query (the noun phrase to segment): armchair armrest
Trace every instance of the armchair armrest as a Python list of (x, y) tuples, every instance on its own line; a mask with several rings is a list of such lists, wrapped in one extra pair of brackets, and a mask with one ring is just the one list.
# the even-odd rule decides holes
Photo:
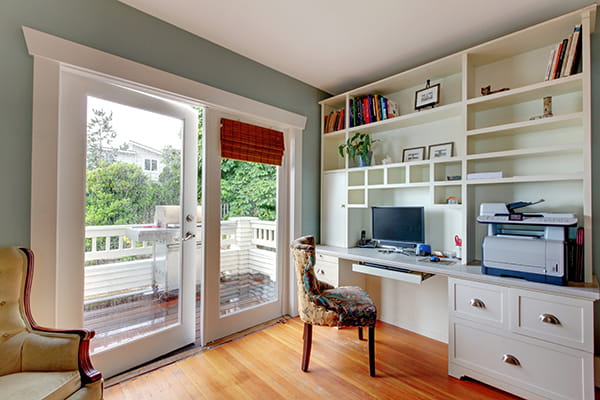
[[(24, 307), (25, 315), (36, 338), (39, 339), (43, 336), (49, 338), (62, 339), (62, 344), (58, 344), (54, 343), (51, 347), (66, 347), (77, 353), (74, 355), (80, 374), (83, 385), (102, 380), (102, 373), (94, 369), (91, 362), (89, 350), (89, 342), (94, 336), (96, 332), (83, 329), (78, 329), (64, 330), (41, 327), (35, 321), (32, 314), (30, 306), (30, 296), (32, 283), (34, 255), (32, 251), (27, 248), (21, 248), (27, 257), (27, 264), (28, 268), (25, 285), (24, 296)], [(39, 346), (41, 343), (32, 336), (30, 343), (31, 348), (40, 350)], [(75, 343), (68, 344), (69, 340), (75, 340)], [(41, 358), (37, 355), (36, 358)]]
[[(23, 364), (37, 367), (32, 369), (39, 369), (39, 364), (44, 363), (46, 367), (40, 369), (48, 369), (51, 362), (53, 366), (62, 365), (64, 366), (71, 365), (73, 369), (78, 368), (83, 385), (97, 381), (102, 378), (102, 374), (93, 368), (89, 354), (89, 346), (90, 340), (95, 334), (95, 332), (82, 329), (66, 330), (62, 330), (42, 327), (35, 325), (32, 327), (33, 331), (23, 347)], [(40, 357), (40, 355), (48, 355), (52, 353), (52, 357)], [(26, 361), (28, 360), (38, 360), (36, 361)]]

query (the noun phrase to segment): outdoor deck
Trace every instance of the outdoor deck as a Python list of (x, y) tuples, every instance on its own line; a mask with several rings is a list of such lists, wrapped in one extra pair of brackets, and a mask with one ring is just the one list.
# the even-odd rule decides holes
[[(168, 278), (168, 270), (157, 273), (154, 258), (149, 256), (153, 250), (152, 243), (144, 242), (140, 244), (128, 243), (123, 232), (130, 230), (131, 226), (113, 226), (109, 227), (91, 227), (86, 234), (89, 245), (86, 251), (86, 261), (101, 260), (98, 265), (86, 266), (84, 317), (84, 328), (96, 330), (96, 335), (91, 344), (93, 351), (99, 351), (116, 343), (123, 343), (152, 331), (172, 325), (178, 321), (178, 290)], [(268, 301), (276, 296), (275, 257), (274, 248), (275, 244), (274, 223), (244, 218), (231, 221), (223, 221), (222, 227), (223, 237), (221, 256), (221, 291), (220, 306), (222, 316)], [(199, 315), (201, 295), (197, 284), (196, 303), (197, 328), (199, 325)], [(131, 257), (125, 254), (131, 251), (136, 253), (136, 260), (130, 261), (110, 262), (118, 258), (127, 260)], [(170, 246), (170, 251), (178, 251), (177, 246)], [(199, 338), (199, 328), (195, 337)]]

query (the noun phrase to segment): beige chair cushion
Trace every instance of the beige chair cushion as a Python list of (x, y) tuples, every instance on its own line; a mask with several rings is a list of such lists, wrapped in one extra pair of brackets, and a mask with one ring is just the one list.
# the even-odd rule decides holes
[(72, 394), (76, 392), (81, 386), (80, 375), (76, 369), (75, 371), (55, 372), (27, 372), (10, 374), (0, 377), (0, 400), (64, 400)]

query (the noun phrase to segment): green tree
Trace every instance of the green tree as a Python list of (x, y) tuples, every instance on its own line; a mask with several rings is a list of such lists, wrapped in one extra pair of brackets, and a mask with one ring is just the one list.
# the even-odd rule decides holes
[(221, 166), (221, 201), (230, 207), (224, 218), (240, 216), (253, 216), (258, 217), (262, 220), (275, 220), (276, 214), (276, 189), (277, 185), (276, 176), (277, 166), (227, 159), (222, 159)]
[(162, 156), (163, 169), (160, 174), (158, 180), (159, 185), (157, 198), (158, 204), (167, 205), (175, 205), (180, 203), (180, 186), (181, 164), (181, 151), (170, 146), (168, 146), (163, 149)]
[(118, 162), (113, 164), (87, 171), (86, 205), (86, 225), (115, 225), (149, 223), (153, 221), (155, 199), (160, 186), (155, 182), (151, 182), (148, 177), (139, 166), (122, 162)]
[(112, 141), (116, 138), (117, 133), (112, 126), (112, 111), (108, 112), (102, 109), (91, 109), (94, 115), (89, 121), (87, 125), (87, 169), (91, 170), (107, 164), (115, 163), (117, 150), (111, 146)]

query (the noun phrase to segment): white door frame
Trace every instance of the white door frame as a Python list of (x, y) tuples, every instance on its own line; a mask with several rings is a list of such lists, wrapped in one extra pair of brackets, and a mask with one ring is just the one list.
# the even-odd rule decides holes
[[(56, 313), (59, 294), (56, 287), (58, 277), (57, 266), (59, 262), (56, 241), (60, 234), (58, 205), (59, 123), (60, 71), (61, 65), (68, 65), (126, 82), (132, 82), (158, 92), (164, 97), (194, 104), (204, 104), (206, 108), (229, 112), (261, 122), (288, 133), (290, 159), (289, 180), (289, 210), (288, 237), (297, 237), (301, 231), (302, 138), (301, 134), (306, 124), (306, 117), (163, 71), (26, 27), (22, 27), (29, 53), (34, 58), (33, 87), (31, 220), (31, 232), (30, 245), (36, 253), (36, 273), (34, 277), (32, 295), (32, 312), (40, 324), (53, 327), (59, 326)], [(295, 313), (295, 283), (288, 278), (287, 304), (283, 312)], [(290, 276), (291, 269), (290, 254), (286, 245), (282, 250), (286, 252), (284, 271)]]

